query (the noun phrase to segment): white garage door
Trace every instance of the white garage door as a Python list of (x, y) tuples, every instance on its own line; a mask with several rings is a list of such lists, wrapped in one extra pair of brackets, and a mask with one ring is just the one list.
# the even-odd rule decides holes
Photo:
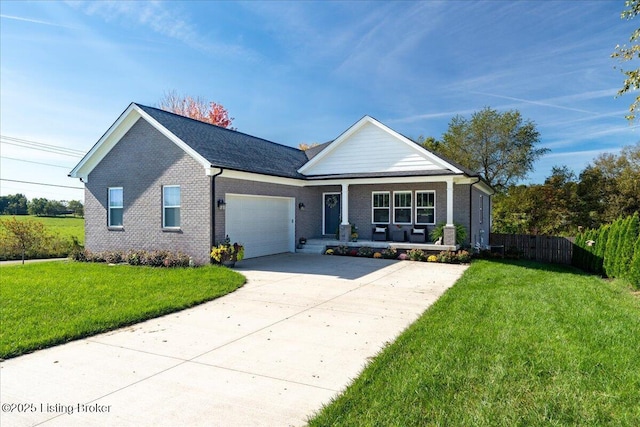
[(247, 195), (238, 195), (226, 194), (225, 226), (227, 234), (232, 242), (239, 242), (245, 245), (245, 258), (250, 258), (279, 253), (295, 251), (294, 214), (294, 199), (290, 198)]

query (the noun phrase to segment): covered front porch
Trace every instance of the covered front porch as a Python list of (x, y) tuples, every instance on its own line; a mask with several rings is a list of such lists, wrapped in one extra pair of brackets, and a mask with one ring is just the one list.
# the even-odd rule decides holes
[[(351, 239), (354, 223), (359, 229), (360, 237), (368, 238), (373, 236), (361, 228), (386, 228), (386, 238), (373, 240), (360, 240), (360, 242), (368, 242), (370, 247), (394, 247), (399, 249), (412, 248), (416, 245), (433, 246), (428, 243), (407, 243), (408, 237), (412, 229), (424, 229), (427, 234), (439, 222), (444, 222), (442, 241), (446, 246), (454, 247), (456, 243), (456, 230), (454, 224), (454, 184), (470, 184), (467, 178), (450, 176), (440, 177), (421, 177), (411, 176), (379, 179), (365, 179), (335, 180), (330, 183), (340, 185), (340, 191), (323, 193), (323, 231), (326, 236), (336, 230), (336, 236), (341, 243), (347, 244)], [(420, 220), (417, 202), (418, 193), (429, 193), (431, 202), (429, 206), (424, 205), (425, 209), (433, 211), (429, 219)], [(398, 193), (408, 193), (408, 205), (401, 208), (391, 198)], [(386, 203), (382, 208), (373, 204), (376, 195), (386, 196)], [(393, 231), (405, 233), (404, 238), (392, 238)], [(386, 216), (376, 219), (376, 210), (386, 211)], [(401, 210), (405, 211), (404, 219), (397, 219), (396, 214)], [(360, 188), (358, 194), (353, 197), (350, 190)], [(436, 215), (436, 199), (439, 206)]]

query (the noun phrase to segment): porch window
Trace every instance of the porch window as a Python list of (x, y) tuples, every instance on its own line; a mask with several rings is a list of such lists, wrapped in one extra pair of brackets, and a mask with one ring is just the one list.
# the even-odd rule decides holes
[(123, 187), (108, 187), (108, 227), (123, 227)]
[(435, 192), (431, 191), (416, 191), (416, 224), (427, 224), (431, 225), (435, 224)]
[(372, 192), (372, 223), (387, 224), (390, 222), (390, 192)]
[(180, 211), (181, 207), (180, 186), (178, 185), (169, 185), (167, 186), (163, 186), (163, 228), (180, 228)]
[(412, 224), (412, 191), (403, 191), (401, 192), (394, 192), (394, 224)]

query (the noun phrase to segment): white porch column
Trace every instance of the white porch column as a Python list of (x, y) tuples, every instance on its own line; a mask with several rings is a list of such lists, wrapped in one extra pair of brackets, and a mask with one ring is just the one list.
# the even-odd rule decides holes
[(342, 183), (341, 203), (341, 218), (342, 216), (341, 225), (349, 225), (349, 201), (348, 199), (349, 195), (349, 191), (348, 189), (349, 185), (345, 183)]
[(454, 198), (453, 191), (453, 178), (448, 178), (446, 182), (447, 182), (447, 211), (446, 226), (454, 226), (453, 219), (453, 215), (454, 209), (453, 202)]
[(345, 242), (349, 241), (351, 236), (351, 226), (349, 223), (349, 201), (348, 184), (343, 183), (341, 192), (341, 223), (339, 229), (339, 240)]
[(453, 178), (448, 178), (446, 182), (447, 182), (447, 218), (445, 227), (443, 229), (443, 244), (452, 246), (456, 244), (456, 230), (453, 221), (453, 216), (454, 208), (453, 203), (454, 199), (453, 194)]

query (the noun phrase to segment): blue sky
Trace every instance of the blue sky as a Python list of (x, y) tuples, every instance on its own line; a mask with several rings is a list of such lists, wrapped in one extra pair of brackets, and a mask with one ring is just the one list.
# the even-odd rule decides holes
[[(541, 134), (541, 145), (552, 151), (537, 163), (527, 182), (542, 182), (554, 165), (567, 165), (578, 173), (600, 152), (615, 152), (639, 140), (639, 130), (623, 118), (634, 95), (614, 98), (623, 78), (610, 55), (617, 44), (626, 44), (637, 22), (619, 19), (625, 1), (572, 1), (318, 2), (46, 2), (0, 1), (0, 114), (2, 178), (79, 187), (81, 183), (65, 176), (80, 158), (32, 150), (5, 143), (9, 137), (87, 151), (132, 101), (155, 107), (169, 89), (222, 103), (230, 112), (237, 130), (288, 145), (332, 140), (366, 113), (412, 139), (420, 135), (441, 137), (453, 115), (467, 116), (487, 106), (500, 110), (518, 109), (526, 119), (534, 121)], [(1, 195), (23, 192), (28, 198), (83, 199), (82, 190), (0, 181)]]

